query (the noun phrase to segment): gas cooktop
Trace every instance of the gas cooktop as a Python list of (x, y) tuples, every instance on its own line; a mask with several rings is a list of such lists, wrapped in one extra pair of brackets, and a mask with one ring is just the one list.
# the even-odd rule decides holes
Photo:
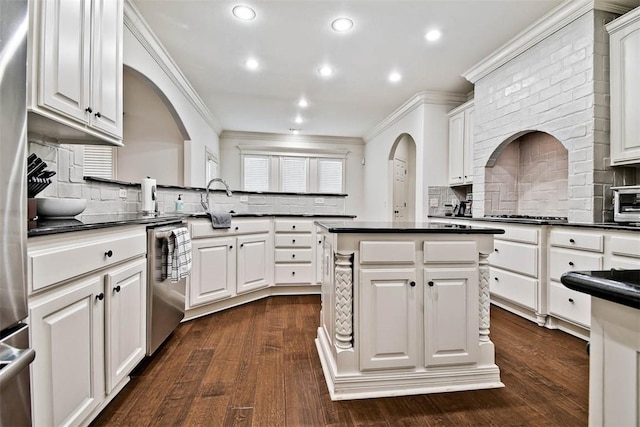
[(500, 220), (498, 219), (518, 220), (530, 222), (551, 223), (565, 223), (568, 221), (567, 217), (551, 216), (544, 216), (528, 215), (506, 214), (502, 214), (500, 215), (486, 215), (485, 218)]

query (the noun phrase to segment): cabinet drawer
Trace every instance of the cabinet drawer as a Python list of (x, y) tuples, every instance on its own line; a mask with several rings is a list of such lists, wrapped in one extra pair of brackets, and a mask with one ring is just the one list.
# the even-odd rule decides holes
[(530, 227), (519, 227), (506, 225), (499, 223), (490, 225), (495, 228), (504, 229), (505, 233), (500, 235), (496, 235), (494, 239), (499, 240), (510, 241), (524, 243), (535, 244), (537, 245), (539, 241), (539, 229), (534, 226)]
[(36, 291), (46, 287), (120, 262), (127, 259), (146, 253), (146, 229), (112, 232), (91, 232), (83, 236), (75, 236), (73, 232), (60, 237), (47, 238), (29, 241), (28, 256), (29, 281), (31, 290)]
[(292, 232), (309, 233), (313, 232), (313, 221), (309, 220), (279, 220), (275, 220), (275, 232)]
[(362, 241), (360, 244), (360, 264), (375, 264), (379, 263), (390, 264), (414, 264), (416, 260), (415, 257), (415, 247), (416, 245), (414, 241)]
[(602, 270), (603, 256), (586, 252), (566, 250), (554, 248), (551, 248), (549, 254), (549, 266), (550, 278), (559, 282), (563, 273), (571, 271)]
[(232, 219), (231, 227), (227, 229), (213, 229), (210, 221), (199, 219), (197, 220), (190, 221), (190, 232), (192, 239), (208, 237), (221, 237), (238, 234), (255, 233), (266, 233), (270, 231), (271, 227), (271, 220), (262, 220)]
[(279, 263), (284, 262), (288, 263), (295, 262), (312, 262), (312, 249), (275, 249), (275, 262)]
[(275, 267), (275, 284), (311, 283), (312, 283), (312, 264), (277, 264)]
[(550, 285), (550, 294), (549, 309), (552, 315), (556, 315), (565, 319), (585, 326), (590, 328), (591, 306), (591, 299), (590, 295), (572, 290), (565, 287), (560, 283), (551, 280)]
[(538, 250), (537, 246), (528, 245), (516, 243), (495, 240), (494, 243), (494, 252), (490, 255), (489, 260), (490, 265), (534, 277), (538, 277)]
[(551, 230), (549, 239), (551, 246), (568, 248), (592, 251), (601, 253), (603, 252), (604, 238), (602, 234), (592, 234), (570, 231)]
[(478, 253), (475, 242), (424, 242), (423, 249), (424, 263), (429, 263), (433, 262), (440, 263), (472, 263), (478, 261)]
[(490, 270), (490, 290), (491, 294), (504, 298), (523, 306), (535, 310), (537, 309), (537, 296), (538, 280), (491, 267)]
[(276, 248), (285, 247), (302, 247), (311, 248), (314, 240), (312, 235), (308, 234), (275, 234), (275, 244)]
[[(633, 236), (615, 236), (615, 235), (611, 237), (611, 243), (610, 248), (613, 255), (627, 256), (630, 257), (640, 258), (640, 235), (632, 237)], [(640, 264), (636, 264), (636, 268), (640, 268)], [(636, 262), (640, 263), (640, 261)]]

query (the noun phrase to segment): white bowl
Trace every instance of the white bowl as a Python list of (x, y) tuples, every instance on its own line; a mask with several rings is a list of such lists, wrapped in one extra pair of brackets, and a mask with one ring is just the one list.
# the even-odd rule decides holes
[(85, 210), (86, 206), (86, 199), (56, 198), (36, 198), (37, 202), (37, 215), (41, 217), (68, 218), (72, 218)]

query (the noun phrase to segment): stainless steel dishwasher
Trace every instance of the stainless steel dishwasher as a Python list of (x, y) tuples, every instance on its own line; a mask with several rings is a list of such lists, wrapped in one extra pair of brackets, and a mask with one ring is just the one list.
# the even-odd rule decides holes
[(187, 226), (183, 221), (155, 226), (151, 226), (147, 228), (148, 239), (147, 244), (147, 255), (148, 259), (147, 266), (148, 287), (147, 302), (147, 355), (152, 355), (173, 331), (184, 318), (186, 279), (173, 283), (168, 279), (162, 279), (162, 243), (170, 234), (172, 230)]

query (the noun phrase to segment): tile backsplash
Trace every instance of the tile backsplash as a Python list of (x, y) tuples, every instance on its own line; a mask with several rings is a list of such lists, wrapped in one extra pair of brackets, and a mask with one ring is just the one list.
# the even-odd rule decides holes
[[(29, 144), (29, 153), (34, 153), (47, 163), (47, 169), (57, 172), (52, 178), (52, 184), (37, 197), (83, 198), (87, 200), (87, 206), (82, 215), (91, 215), (107, 213), (139, 213), (142, 209), (140, 185), (111, 182), (85, 181), (83, 177), (83, 162), (84, 150), (82, 145), (68, 145), (30, 139)], [(312, 195), (265, 194), (238, 192), (229, 198), (223, 190), (215, 190), (210, 193), (211, 202), (215, 210), (224, 211), (232, 210), (238, 213), (303, 214), (318, 214), (336, 215), (346, 214), (345, 195)], [(185, 188), (159, 185), (158, 190), (158, 212), (175, 212), (175, 203), (181, 193), (184, 212), (198, 212), (204, 210), (200, 202), (200, 195), (205, 193), (203, 188)]]

